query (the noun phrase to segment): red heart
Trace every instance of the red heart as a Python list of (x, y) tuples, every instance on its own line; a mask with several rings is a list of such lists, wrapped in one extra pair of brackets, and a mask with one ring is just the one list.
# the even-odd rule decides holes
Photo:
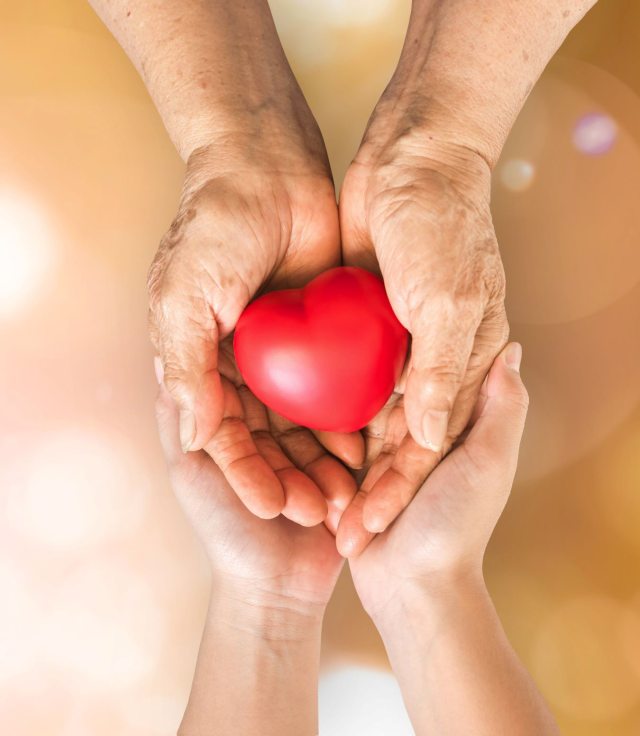
[(353, 267), (337, 267), (321, 274), (303, 288), (271, 292), (255, 300), (243, 312), (235, 329), (234, 348), (238, 367), (248, 387), (266, 405), (298, 425), (326, 431), (348, 432), (363, 428), (384, 405), (402, 371), (407, 350), (408, 334), (393, 313), (381, 279), (367, 271)]

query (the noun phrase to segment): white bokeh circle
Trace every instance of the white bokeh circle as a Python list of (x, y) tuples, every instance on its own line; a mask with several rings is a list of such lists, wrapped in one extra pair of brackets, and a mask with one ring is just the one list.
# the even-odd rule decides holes
[(25, 193), (0, 185), (0, 321), (12, 318), (36, 301), (47, 279), (53, 280), (54, 276), (53, 268), (57, 258), (56, 237), (53, 225), (40, 204)]
[[(583, 318), (602, 310), (629, 293), (640, 281), (640, 250), (637, 245), (640, 231), (640, 210), (635, 206), (640, 185), (640, 146), (634, 132), (640, 124), (640, 98), (614, 75), (585, 62), (558, 57), (543, 74), (513, 127), (496, 168), (492, 200), (492, 212), (507, 277), (507, 312), (511, 321), (530, 324), (558, 324)], [(596, 116), (592, 112), (597, 106), (602, 111)]]
[(321, 736), (344, 736), (344, 734), (367, 734), (367, 736), (413, 736), (414, 732), (407, 714), (397, 681), (392, 673), (360, 666), (348, 666), (329, 671), (321, 676), (319, 686), (319, 722)]
[(71, 687), (80, 691), (89, 690), (111, 691), (126, 690), (153, 672), (160, 657), (160, 651), (167, 633), (167, 615), (158, 596), (145, 578), (129, 569), (124, 563), (107, 560), (87, 563), (64, 579), (52, 599), (45, 627), (45, 655), (49, 665), (61, 674)]

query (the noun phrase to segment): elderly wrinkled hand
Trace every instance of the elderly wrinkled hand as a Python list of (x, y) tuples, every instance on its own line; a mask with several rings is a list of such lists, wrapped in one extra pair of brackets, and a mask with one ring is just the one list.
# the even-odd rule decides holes
[(149, 275), (151, 334), (163, 368), (164, 384), (179, 407), (179, 431), (183, 452), (205, 449), (221, 469), (230, 485), (250, 510), (266, 519), (282, 513), (305, 526), (322, 522), (336, 492), (353, 489), (353, 480), (344, 466), (324, 448), (346, 462), (357, 465), (362, 461), (363, 445), (361, 435), (317, 433), (296, 426), (267, 410), (247, 389), (237, 369), (230, 337), (243, 309), (259, 290), (299, 285), (339, 262), (339, 225), (334, 189), (326, 166), (306, 153), (296, 154), (292, 145), (287, 152), (260, 149), (244, 140), (199, 149), (190, 157), (178, 216), (161, 243)]
[(376, 533), (383, 532), (411, 500), (417, 490), (467, 424), (481, 384), (493, 360), (508, 338), (508, 325), (504, 308), (505, 278), (489, 209), (490, 170), (480, 157), (463, 148), (439, 146), (404, 139), (375, 151), (375, 144), (366, 142), (347, 174), (339, 201), (344, 261), (381, 271), (393, 310), (412, 336), (411, 355), (404, 375), (386, 406), (366, 429), (369, 470), (362, 483), (361, 490), (345, 516), (339, 539), (340, 550), (347, 555), (358, 554)]

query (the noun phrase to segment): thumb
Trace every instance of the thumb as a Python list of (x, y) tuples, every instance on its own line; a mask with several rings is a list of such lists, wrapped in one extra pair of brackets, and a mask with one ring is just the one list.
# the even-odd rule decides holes
[(412, 336), (411, 358), (405, 394), (405, 410), (409, 431), (418, 444), (437, 453), (444, 449), (450, 416), (468, 364), (476, 333), (482, 319), (482, 309), (473, 305), (459, 305), (446, 297), (441, 299), (424, 302), (415, 314), (410, 316), (410, 329)]
[(519, 373), (522, 349), (518, 343), (509, 343), (496, 359), (489, 372), (483, 392), (481, 410), (464, 443), (468, 454), (475, 459), (478, 466), (488, 462), (494, 466), (499, 466), (510, 474), (512, 480), (515, 473), (519, 448), (528, 408), (528, 394)]
[(218, 368), (218, 353), (219, 329), (212, 309), (203, 295), (197, 298), (175, 289), (162, 288), (161, 293), (151, 300), (150, 319), (151, 336), (160, 358), (164, 375), (164, 385), (179, 409), (179, 426), (180, 442), (183, 452), (200, 449), (209, 441), (221, 422), (223, 407), (223, 394)]
[(156, 418), (161, 445), (168, 464), (172, 466), (184, 460), (186, 456), (182, 453), (178, 429), (178, 408), (165, 387), (161, 359), (157, 355), (154, 359), (154, 367), (159, 387), (155, 405)]

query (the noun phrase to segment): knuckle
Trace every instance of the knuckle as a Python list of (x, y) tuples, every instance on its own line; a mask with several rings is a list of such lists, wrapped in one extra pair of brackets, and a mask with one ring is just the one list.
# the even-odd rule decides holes
[(433, 373), (423, 387), (422, 394), (424, 404), (429, 408), (451, 411), (454, 404), (460, 382), (460, 376), (456, 373), (443, 369)]
[(435, 312), (443, 317), (448, 317), (456, 322), (462, 319), (471, 320), (484, 312), (485, 300), (479, 290), (474, 289), (439, 289), (429, 294), (423, 302), (423, 309), (429, 314)]
[(431, 369), (428, 374), (425, 384), (424, 391), (427, 396), (436, 395), (440, 395), (449, 391), (451, 386), (457, 386), (460, 380), (460, 372), (457, 365), (440, 365)]
[(182, 395), (184, 391), (184, 382), (180, 373), (176, 371), (175, 366), (165, 367), (164, 384), (170, 395), (176, 399), (182, 398)]

